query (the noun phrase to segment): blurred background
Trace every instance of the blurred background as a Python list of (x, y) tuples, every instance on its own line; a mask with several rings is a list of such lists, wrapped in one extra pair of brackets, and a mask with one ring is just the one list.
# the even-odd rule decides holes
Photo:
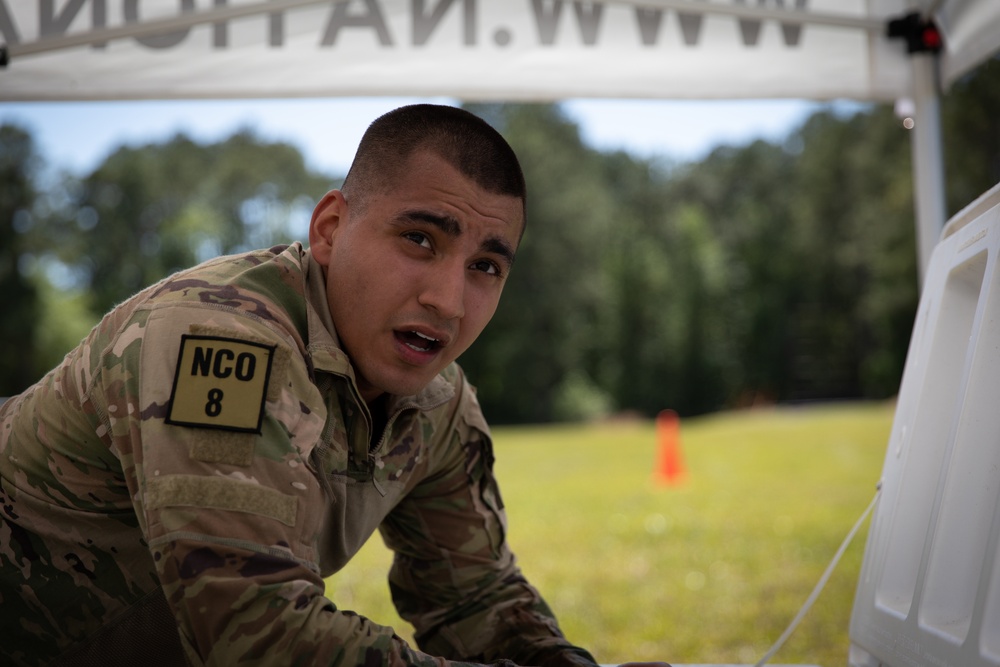
[[(610, 148), (597, 121), (587, 124), (569, 103), (467, 105), (499, 128), (519, 153), (529, 184), (529, 226), (498, 313), (480, 341), (461, 359), (493, 424), (515, 424), (602, 419), (623, 415), (651, 417), (666, 406), (687, 417), (750, 405), (891, 397), (898, 388), (918, 297), (910, 142), (904, 120), (889, 104), (813, 104), (781, 132), (760, 130), (757, 140), (727, 141), (725, 136), (708, 148), (657, 152), (654, 141)], [(340, 183), (352, 150), (312, 146), (308, 158), (300, 146), (237, 125), (207, 140), (184, 132), (151, 138), (110, 133), (111, 148), (89, 161), (74, 163), (59, 134), (47, 129), (44, 142), (34, 135), (31, 105), (0, 106), (0, 291), (6, 299), (0, 330), (0, 396), (20, 392), (61, 359), (109, 307), (167, 274), (215, 255), (303, 239), (312, 207), (324, 192)], [(952, 214), (1000, 179), (1000, 63), (994, 58), (955, 84), (942, 99), (948, 214)], [(68, 118), (62, 132), (86, 133)], [(685, 126), (665, 128), (683, 138)], [(340, 161), (318, 159), (336, 152)]]

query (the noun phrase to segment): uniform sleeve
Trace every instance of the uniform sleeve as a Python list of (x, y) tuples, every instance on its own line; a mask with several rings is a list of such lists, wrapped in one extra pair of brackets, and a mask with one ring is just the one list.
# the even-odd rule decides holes
[[(326, 498), (308, 456), (320, 437), (326, 416), (301, 359), (295, 359), (288, 342), (258, 322), (230, 318), (213, 325), (192, 326), (174, 309), (168, 322), (154, 312), (147, 322), (135, 322), (118, 343), (121, 357), (109, 358), (101, 384), (103, 394), (123, 397), (110, 402), (108, 421), (134, 491), (134, 501), (167, 602), (174, 613), (188, 660), (194, 665), (303, 665), (444, 667), (445, 661), (412, 649), (389, 629), (337, 607), (325, 597), (314, 548)], [(242, 388), (235, 382), (251, 383), (267, 371), (266, 382)], [(127, 359), (136, 353), (141, 360), (137, 367)], [(230, 421), (210, 421), (225, 414)]]
[(390, 578), (392, 597), (400, 615), (415, 626), (417, 644), (426, 652), (456, 660), (487, 662), (508, 659), (517, 664), (550, 667), (592, 666), (596, 663), (590, 653), (569, 643), (562, 634), (549, 607), (521, 573), (505, 539), (506, 517), (493, 471), (493, 452), (488, 430), (470, 386), (460, 386), (461, 400), (457, 414), (444, 435), (432, 444), (431, 459), (440, 458), (436, 471), (396, 507), (380, 528), (386, 543), (395, 553)]

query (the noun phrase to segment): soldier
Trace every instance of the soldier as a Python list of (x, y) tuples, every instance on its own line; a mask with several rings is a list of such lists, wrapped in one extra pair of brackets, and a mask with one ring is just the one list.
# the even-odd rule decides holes
[[(525, 226), (525, 184), (515, 155), (498, 133), (472, 114), (450, 107), (417, 104), (382, 115), (367, 130), (342, 189), (329, 192), (313, 211), (307, 250), (300, 243), (215, 259), (167, 278), (113, 309), (55, 370), (0, 408), (0, 600), (2, 607), (0, 654), (5, 665), (86, 664), (448, 665), (447, 661), (504, 661), (549, 667), (593, 666), (593, 656), (564, 639), (549, 608), (520, 572), (506, 542), (503, 504), (492, 473), (493, 457), (488, 429), (471, 387), (454, 361), (475, 339), (493, 315)], [(324, 598), (324, 579), (343, 567), (377, 528), (394, 554), (389, 583), (397, 609), (415, 628), (418, 651), (384, 628)]]

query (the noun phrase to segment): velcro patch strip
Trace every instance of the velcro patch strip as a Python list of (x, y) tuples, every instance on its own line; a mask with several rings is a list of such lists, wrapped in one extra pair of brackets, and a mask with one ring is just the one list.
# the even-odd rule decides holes
[(221, 463), (244, 467), (252, 465), (254, 455), (256, 436), (250, 433), (233, 433), (219, 430), (209, 431), (190, 441), (189, 452), (192, 459), (208, 463)]
[(210, 508), (243, 512), (268, 517), (289, 526), (295, 526), (297, 511), (297, 498), (279, 491), (252, 483), (221, 477), (208, 477), (178, 474), (151, 478), (147, 483), (146, 503), (149, 509), (160, 509), (173, 506), (185, 506)]

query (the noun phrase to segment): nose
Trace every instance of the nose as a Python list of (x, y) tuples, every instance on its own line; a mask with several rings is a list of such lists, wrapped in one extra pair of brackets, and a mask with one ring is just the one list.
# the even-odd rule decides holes
[(450, 266), (438, 266), (435, 271), (430, 271), (424, 280), (418, 296), (418, 302), (425, 307), (435, 311), (439, 317), (445, 320), (460, 319), (465, 315), (464, 305), (466, 270), (464, 264)]

